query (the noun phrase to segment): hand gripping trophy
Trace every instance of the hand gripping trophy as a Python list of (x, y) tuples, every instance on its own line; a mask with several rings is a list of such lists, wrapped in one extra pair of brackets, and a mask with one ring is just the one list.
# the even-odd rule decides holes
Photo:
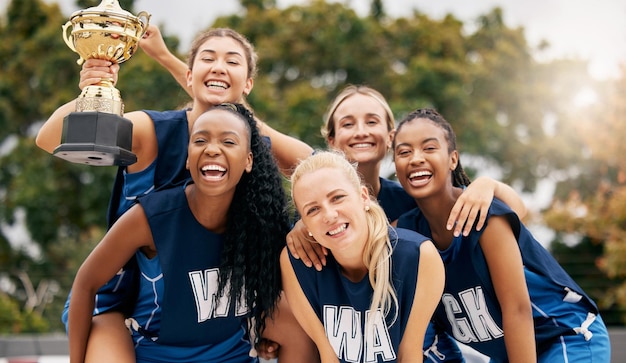
[[(113, 79), (103, 79), (99, 84), (85, 87), (76, 101), (76, 111), (69, 114), (64, 119), (61, 143), (54, 151), (54, 155), (72, 162), (93, 165), (129, 165), (136, 162), (136, 157), (132, 152), (132, 122), (123, 117), (124, 111), (119, 91), (113, 86)], [(81, 56), (76, 63), (81, 64), (87, 59), (96, 58), (119, 63), (126, 61), (133, 55), (149, 24), (150, 14), (143, 11), (135, 16), (120, 7), (118, 0), (102, 0), (99, 6), (77, 11), (71, 15), (70, 19), (63, 27), (63, 38), (69, 48)]]

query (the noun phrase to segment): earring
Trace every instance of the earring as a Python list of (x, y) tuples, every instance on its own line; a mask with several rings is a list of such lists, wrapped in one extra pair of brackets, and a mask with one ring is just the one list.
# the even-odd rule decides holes
[(308, 234), (311, 238), (313, 235), (309, 230)]
[(370, 211), (370, 206), (368, 205), (365, 206), (365, 211), (368, 212)]

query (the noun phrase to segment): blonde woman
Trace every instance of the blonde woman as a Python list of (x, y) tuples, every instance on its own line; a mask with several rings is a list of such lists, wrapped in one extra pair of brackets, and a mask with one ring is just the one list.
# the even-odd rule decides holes
[(421, 344), (429, 321), (443, 291), (444, 279), (443, 265), (431, 241), (416, 233), (391, 227), (384, 211), (370, 195), (368, 187), (362, 182), (354, 166), (341, 155), (334, 152), (319, 152), (302, 161), (291, 176), (293, 200), (308, 234), (329, 251), (326, 267), (321, 271), (308, 268), (294, 258), (286, 248), (281, 255), (281, 267), (284, 290), (296, 319), (317, 345), (322, 362), (387, 361), (421, 362), (423, 357)]

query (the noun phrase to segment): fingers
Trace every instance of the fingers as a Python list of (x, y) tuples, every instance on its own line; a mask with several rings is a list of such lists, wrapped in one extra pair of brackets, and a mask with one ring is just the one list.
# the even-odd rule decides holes
[[(295, 244), (294, 238), (290, 232), (287, 236), (286, 238), (287, 246), (290, 252), (293, 256), (294, 258), (299, 259), (300, 259), (300, 257), (296, 247)], [(305, 264), (307, 263), (303, 261)], [(309, 265), (306, 266), (310, 267)]]
[(299, 259), (308, 267), (314, 266), (320, 272), (323, 263), (325, 266), (325, 257), (321, 261), (318, 251), (323, 256), (324, 254), (321, 250), (321, 246), (315, 242), (311, 242), (312, 237), (304, 236), (298, 231), (296, 234), (293, 229), (287, 237), (287, 244), (290, 251), (294, 257)]
[(151, 38), (149, 37), (155, 36), (159, 36), (160, 32), (157, 26), (153, 25), (149, 25), (144, 34), (142, 37), (144, 39)]
[(80, 73), (79, 88), (82, 89), (87, 86), (99, 84), (104, 79), (108, 79), (112, 81), (114, 86), (116, 84), (119, 70), (119, 64), (105, 60), (97, 59), (87, 59), (84, 63)]
[(167, 47), (163, 38), (162, 37), (158, 27), (151, 25), (147, 29), (139, 43), (139, 47), (148, 55), (153, 58), (158, 58), (159, 55), (167, 52)]
[(278, 351), (281, 346), (277, 343), (268, 339), (262, 338), (257, 344), (255, 348), (257, 352), (258, 356), (266, 360), (269, 360), (278, 358)]
[(325, 248), (320, 245), (319, 243), (315, 242), (311, 242), (307, 240), (308, 243), (303, 243), (303, 247), (307, 255), (308, 259), (310, 259), (312, 263), (315, 267), (317, 271), (321, 271), (326, 264), (326, 252)]
[[(460, 197), (454, 205), (450, 213), (446, 226), (447, 230), (452, 230), (455, 226), (458, 219), (459, 213), (461, 212), (463, 203), (459, 203), (459, 202)], [(456, 229), (455, 231), (455, 236), (456, 234)]]
[(327, 251), (313, 239), (313, 237), (308, 235), (308, 231), (300, 219), (294, 226), (287, 237), (287, 246), (294, 257), (301, 260), (308, 268), (314, 266), (319, 272), (326, 263), (325, 254), (326, 256)]
[(480, 197), (475, 197), (464, 193), (457, 200), (451, 211), (446, 227), (449, 231), (453, 229), (454, 236), (457, 237), (462, 234), (466, 236), (470, 234), (473, 226), (476, 222), (476, 231), (481, 230), (484, 225), (491, 201), (492, 200)]

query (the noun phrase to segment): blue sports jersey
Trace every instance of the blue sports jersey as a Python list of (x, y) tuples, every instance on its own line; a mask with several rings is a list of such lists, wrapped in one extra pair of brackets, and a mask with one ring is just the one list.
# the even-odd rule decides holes
[[(435, 313), (435, 322), (457, 340), (468, 345), (491, 358), (493, 362), (506, 362), (507, 358), (502, 321), (502, 313), (479, 240), (485, 228), (480, 231), (473, 230), (468, 237), (457, 236), (448, 248), (440, 253), (444, 262), (446, 271), (446, 280), (443, 297)], [(562, 268), (546, 249), (538, 243), (511, 209), (495, 198), (490, 208), (486, 224), (493, 215), (506, 217), (518, 242), (522, 256), (525, 274), (533, 311), (537, 348), (540, 353), (550, 349), (554, 344), (561, 344), (560, 337), (580, 334), (579, 340), (588, 339), (586, 323), (593, 323), (598, 314), (597, 306)], [(427, 221), (417, 208), (401, 216), (397, 226), (414, 230), (429, 236), (431, 232)], [(598, 347), (606, 348), (603, 342), (606, 329), (599, 319), (589, 330), (593, 329), (598, 336)], [(585, 349), (587, 354), (595, 348), (590, 344)]]
[[(129, 186), (134, 180), (126, 180), (124, 176), (125, 167), (119, 167), (117, 176), (114, 182), (112, 195), (109, 204), (108, 219), (110, 227), (133, 203), (125, 203), (125, 189), (130, 190), (135, 189), (148, 190), (151, 182), (152, 190), (157, 190), (181, 184), (191, 176), (186, 168), (187, 148), (189, 141), (189, 127), (186, 110), (159, 111), (143, 110), (153, 120), (158, 148), (158, 156), (150, 167), (152, 171), (152, 179), (146, 183), (146, 179), (142, 178), (143, 187)], [(126, 209), (120, 208), (120, 204), (127, 205)]]
[(415, 200), (407, 193), (398, 182), (379, 177), (381, 187), (377, 199), (387, 216), (388, 220), (392, 222), (398, 219), (398, 217), (404, 213), (416, 208)]
[(228, 291), (220, 298), (217, 293), (219, 270), (223, 245), (223, 236), (205, 229), (195, 218), (189, 207), (183, 185), (139, 198), (149, 223), (157, 253), (156, 257), (149, 259), (139, 251), (137, 258), (141, 275), (139, 297), (133, 315), (133, 338), (136, 344), (137, 359), (165, 362), (202, 362), (256, 362), (249, 355), (251, 344), (245, 337), (250, 308), (231, 299)]
[[(127, 174), (124, 167), (119, 167), (113, 186), (108, 209), (108, 223), (109, 227), (129, 208), (133, 205), (138, 197), (148, 194), (156, 190), (160, 190), (183, 184), (191, 176), (186, 168), (187, 150), (189, 139), (189, 127), (186, 110), (157, 111), (143, 110), (152, 120), (155, 128), (158, 150), (158, 155), (154, 162), (145, 170), (135, 173)], [(112, 311), (120, 311), (127, 315), (132, 311), (133, 304), (136, 299), (136, 287), (137, 277), (134, 273), (137, 261), (133, 258), (127, 264), (122, 271), (100, 289), (97, 294), (94, 315)], [(67, 321), (69, 305), (69, 295), (62, 316), (62, 321), (67, 326)], [(263, 138), (271, 147), (271, 140), (267, 137)]]
[[(367, 275), (360, 281), (355, 283), (349, 280), (341, 273), (339, 265), (329, 252), (327, 264), (321, 271), (309, 268), (290, 254), (290, 261), (299, 283), (311, 306), (324, 326), (329, 340), (341, 362), (396, 362), (398, 348), (404, 332), (414, 300), (417, 278), (420, 244), (428, 239), (414, 232), (402, 229), (390, 229), (390, 236), (393, 245), (392, 264), (392, 280), (399, 303), (397, 318), (394, 323), (395, 308), (387, 316), (369, 311), (373, 292)], [(366, 321), (372, 321), (374, 326), (373, 334), (367, 334)]]
[[(385, 212), (390, 222), (397, 220), (403, 214), (418, 207), (415, 200), (407, 193), (398, 182), (387, 179), (379, 177), (381, 188), (377, 198), (379, 203)], [(435, 328), (431, 323), (426, 332), (423, 349), (428, 357), (424, 358), (431, 362), (439, 362), (460, 363), (465, 362), (461, 352), (455, 341), (444, 332)]]
[[(125, 167), (119, 167), (113, 186), (108, 208), (108, 223), (109, 227), (125, 212), (135, 203), (137, 197), (144, 195), (156, 190), (179, 185), (189, 178), (189, 173), (186, 169), (187, 148), (189, 137), (189, 129), (186, 110), (167, 111), (163, 112), (143, 110), (151, 118), (154, 124), (158, 147), (158, 156), (151, 165), (144, 170), (136, 173), (126, 173)], [(119, 273), (102, 287), (98, 291), (95, 302), (94, 315), (100, 314), (110, 311), (121, 311), (126, 314), (130, 313), (133, 303), (136, 299), (136, 286), (137, 276), (133, 273), (136, 269), (136, 261), (133, 257)], [(67, 328), (68, 311), (71, 291), (62, 314), (62, 321)]]

